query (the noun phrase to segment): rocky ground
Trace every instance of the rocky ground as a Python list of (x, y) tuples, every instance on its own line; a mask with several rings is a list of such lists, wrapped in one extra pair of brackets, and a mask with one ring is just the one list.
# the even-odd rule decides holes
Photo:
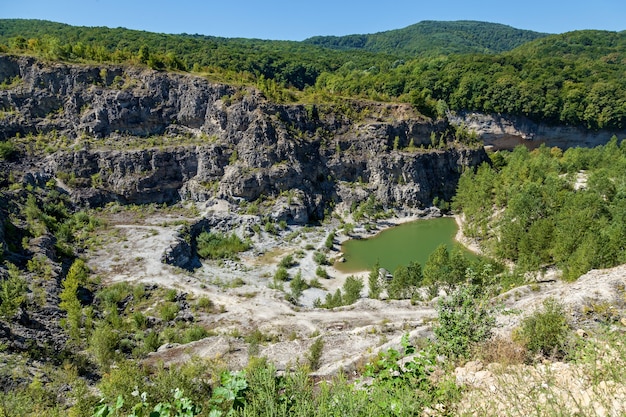
[[(313, 301), (341, 287), (348, 275), (331, 266), (326, 267), (329, 278), (318, 278), (323, 287), (306, 289), (297, 306), (287, 301), (284, 292), (271, 288), (277, 264), (286, 254), (293, 254), (298, 264), (288, 270), (292, 276), (299, 270), (306, 281), (314, 279), (318, 265), (314, 262), (311, 247), (322, 248), (327, 236), (338, 224), (330, 223), (311, 228), (292, 226), (275, 236), (266, 233), (253, 237), (253, 249), (242, 254), (238, 261), (208, 261), (192, 272), (160, 262), (162, 255), (175, 241), (182, 220), (191, 220), (180, 214), (131, 215), (127, 212), (108, 216), (109, 227), (101, 231), (102, 245), (87, 256), (90, 268), (107, 282), (151, 283), (188, 293), (190, 298), (209, 297), (221, 312), (197, 317), (198, 322), (218, 335), (183, 346), (164, 346), (150, 358), (171, 363), (184, 361), (194, 355), (219, 358), (234, 367), (245, 365), (249, 357), (248, 346), (241, 337), (258, 330), (278, 341), (261, 346), (258, 353), (277, 364), (278, 369), (285, 369), (299, 361), (304, 362), (313, 336), (324, 335), (325, 347), (320, 374), (333, 374), (339, 369), (351, 369), (378, 351), (398, 343), (401, 336), (408, 332), (415, 336), (428, 336), (428, 324), (435, 316), (434, 304), (411, 305), (410, 301), (381, 301), (364, 298), (353, 305), (330, 310), (313, 308)], [(217, 204), (205, 212), (203, 216), (226, 216), (227, 204)], [(379, 228), (418, 218), (411, 216), (400, 219), (388, 219)], [(339, 257), (339, 243), (348, 237), (339, 235), (334, 249), (328, 257)], [(297, 238), (286, 243), (285, 236), (299, 232)], [(351, 275), (363, 278), (366, 284), (368, 271)], [(366, 297), (366, 287), (361, 294)]]
[[(194, 356), (218, 359), (235, 368), (244, 366), (252, 354), (265, 356), (282, 371), (304, 361), (315, 336), (322, 335), (326, 343), (318, 375), (331, 375), (340, 370), (356, 369), (379, 350), (398, 345), (402, 335), (409, 332), (413, 338), (430, 337), (430, 323), (436, 316), (435, 301), (422, 302), (412, 305), (409, 301), (373, 300), (366, 298), (367, 288), (362, 291), (363, 298), (353, 305), (330, 310), (313, 307), (313, 300), (341, 287), (347, 276), (333, 267), (327, 267), (329, 279), (320, 278), (323, 289), (313, 288), (306, 290), (297, 305), (290, 303), (283, 291), (272, 289), (273, 275), (282, 256), (293, 254), (298, 264), (289, 270), (292, 276), (299, 270), (306, 281), (314, 279), (317, 265), (313, 260), (314, 249), (322, 248), (327, 235), (339, 225), (332, 222), (315, 227), (292, 226), (275, 236), (264, 233), (252, 237), (253, 249), (242, 254), (238, 261), (204, 262), (197, 270), (189, 271), (160, 262), (163, 254), (174, 242), (183, 220), (191, 220), (189, 213), (173, 212), (167, 213), (138, 214), (121, 213), (108, 216), (109, 226), (103, 229), (100, 248), (88, 254), (89, 266), (107, 282), (125, 281), (157, 284), (187, 293), (189, 298), (208, 297), (217, 307), (217, 313), (199, 314), (195, 319), (212, 333), (210, 337), (185, 345), (164, 345), (148, 359), (173, 364), (183, 362)], [(544, 279), (505, 293), (496, 300), (499, 310), (497, 334), (508, 337), (524, 316), (540, 307), (545, 298), (554, 297), (566, 303), (572, 322), (582, 325), (592, 317), (593, 309), (605, 304), (623, 305), (626, 285), (626, 265), (606, 271), (592, 271), (573, 283)], [(227, 204), (223, 202), (203, 208), (202, 217), (232, 217)], [(258, 330), (272, 340), (257, 347), (244, 342), (245, 336)], [(416, 217), (410, 216), (382, 221), (378, 230)], [(339, 257), (339, 242), (347, 237), (339, 234), (331, 257)], [(363, 278), (366, 284), (368, 271), (354, 274)], [(286, 240), (289, 235), (298, 237)]]

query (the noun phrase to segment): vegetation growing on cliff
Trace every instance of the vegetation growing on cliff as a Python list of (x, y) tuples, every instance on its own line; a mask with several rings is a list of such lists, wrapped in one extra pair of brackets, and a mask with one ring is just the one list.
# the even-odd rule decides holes
[[(376, 54), (360, 50), (338, 51), (307, 43), (214, 38), (196, 35), (168, 35), (109, 28), (80, 28), (48, 22), (1, 20), (0, 51), (34, 54), (53, 60), (129, 63), (163, 69), (203, 72), (229, 82), (255, 84), (273, 100), (331, 101), (345, 96), (409, 102), (426, 115), (439, 118), (448, 110), (467, 110), (528, 116), (535, 120), (581, 126), (591, 129), (626, 127), (626, 81), (622, 75), (626, 54), (626, 32), (578, 31), (531, 40), (535, 35), (521, 38), (530, 41), (510, 51), (509, 38), (499, 34), (500, 27), (489, 27), (483, 43), (501, 51), (498, 55), (479, 53), (474, 47), (456, 50), (460, 55), (449, 54), (450, 50), (429, 50), (426, 57), (409, 56), (386, 46), (392, 40), (381, 40)], [(322, 39), (313, 43), (330, 44)], [(304, 90), (304, 96), (296, 90)]]

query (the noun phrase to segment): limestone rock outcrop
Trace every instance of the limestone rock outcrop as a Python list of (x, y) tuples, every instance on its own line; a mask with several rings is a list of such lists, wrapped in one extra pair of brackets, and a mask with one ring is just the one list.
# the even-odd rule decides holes
[(0, 80), (13, 79), (10, 88), (0, 91), (0, 106), (5, 109), (5, 116), (0, 122), (0, 130), (5, 137), (36, 135), (42, 132), (48, 137), (64, 138), (49, 145), (48, 156), (31, 164), (31, 178), (44, 183), (53, 178), (80, 204), (96, 206), (112, 201), (124, 203), (169, 203), (184, 199), (203, 201), (216, 197), (234, 202), (281, 198), (284, 203), (274, 208), (275, 218), (296, 223), (304, 223), (323, 216), (328, 205), (340, 203), (352, 204), (373, 195), (385, 206), (418, 207), (430, 205), (435, 197), (448, 201), (453, 195), (459, 175), (467, 167), (479, 164), (487, 159), (483, 148), (452, 146), (444, 150), (427, 150), (434, 136), (441, 137), (447, 134), (447, 122), (426, 120), (407, 105), (353, 101), (334, 105), (299, 105), (277, 104), (267, 101), (257, 89), (212, 83), (202, 77), (153, 71), (137, 67), (94, 66), (44, 63), (28, 57), (0, 56)]
[(550, 125), (546, 123), (539, 123), (525, 117), (497, 114), (485, 114), (473, 112), (461, 112), (457, 114), (450, 114), (448, 117), (451, 123), (458, 126), (463, 126), (480, 137), (486, 146), (497, 149), (512, 149), (516, 146), (522, 144), (533, 149), (543, 144), (549, 147), (558, 147), (562, 149), (573, 147), (592, 147), (606, 144), (615, 135), (620, 139), (626, 137), (626, 131), (610, 130), (606, 129), (596, 130), (588, 130), (579, 126), (557, 125)]

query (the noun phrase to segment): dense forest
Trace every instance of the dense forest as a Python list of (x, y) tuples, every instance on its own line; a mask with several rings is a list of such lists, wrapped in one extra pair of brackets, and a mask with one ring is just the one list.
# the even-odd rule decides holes
[(365, 35), (331, 36), (318, 36), (307, 39), (302, 42), (340, 50), (347, 50), (356, 49), (366, 51), (382, 53), (390, 53), (407, 56), (429, 56), (470, 53), (499, 53), (511, 50), (525, 43), (548, 35), (541, 33), (517, 29), (504, 25), (485, 22), (466, 21), (441, 22), (437, 21), (423, 21), (405, 28)]
[(455, 199), (456, 207), (465, 214), (468, 226), (465, 233), (477, 239), (496, 256), (513, 261), (521, 270), (534, 271), (555, 267), (562, 269), (564, 278), (573, 280), (593, 268), (606, 268), (626, 262), (626, 141), (619, 142), (615, 137), (605, 146), (592, 149), (573, 148), (563, 152), (557, 148), (542, 147), (531, 152), (520, 146), (512, 152), (495, 153), (492, 157), (492, 165), (482, 165), (476, 172), (468, 171), (461, 178)]
[[(0, 51), (36, 54), (48, 59), (89, 62), (109, 62), (147, 65), (153, 68), (196, 72), (212, 75), (216, 80), (255, 84), (276, 100), (331, 100), (347, 96), (377, 100), (409, 102), (428, 117), (441, 117), (449, 110), (465, 110), (526, 116), (537, 121), (578, 126), (590, 129), (623, 129), (626, 125), (626, 79), (623, 75), (626, 62), (626, 32), (580, 31), (540, 37), (509, 50), (526, 36), (498, 26), (481, 40), (486, 51), (505, 51), (498, 53), (477, 53), (474, 46), (451, 51), (434, 44), (430, 54), (421, 58), (398, 46), (410, 31), (389, 32), (372, 53), (363, 48), (340, 51), (304, 42), (272, 41), (216, 38), (198, 35), (167, 35), (121, 29), (76, 27), (48, 22), (20, 20), (1, 20), (0, 25)], [(464, 22), (460, 27), (471, 33), (480, 32), (485, 26), (480, 22)], [(415, 26), (427, 29), (429, 36), (437, 33), (435, 24)], [(456, 44), (456, 35), (448, 35), (443, 42), (448, 45)], [(447, 25), (441, 23), (442, 38)], [(429, 38), (416, 36), (424, 43)]]

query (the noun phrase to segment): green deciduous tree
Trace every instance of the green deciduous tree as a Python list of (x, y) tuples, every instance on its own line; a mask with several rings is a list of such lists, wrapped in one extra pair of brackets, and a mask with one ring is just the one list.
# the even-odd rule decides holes
[(421, 265), (415, 262), (411, 262), (408, 266), (399, 266), (394, 272), (393, 277), (387, 285), (387, 292), (389, 297), (393, 299), (405, 299), (412, 298), (417, 292), (418, 288), (422, 285), (423, 277)]

